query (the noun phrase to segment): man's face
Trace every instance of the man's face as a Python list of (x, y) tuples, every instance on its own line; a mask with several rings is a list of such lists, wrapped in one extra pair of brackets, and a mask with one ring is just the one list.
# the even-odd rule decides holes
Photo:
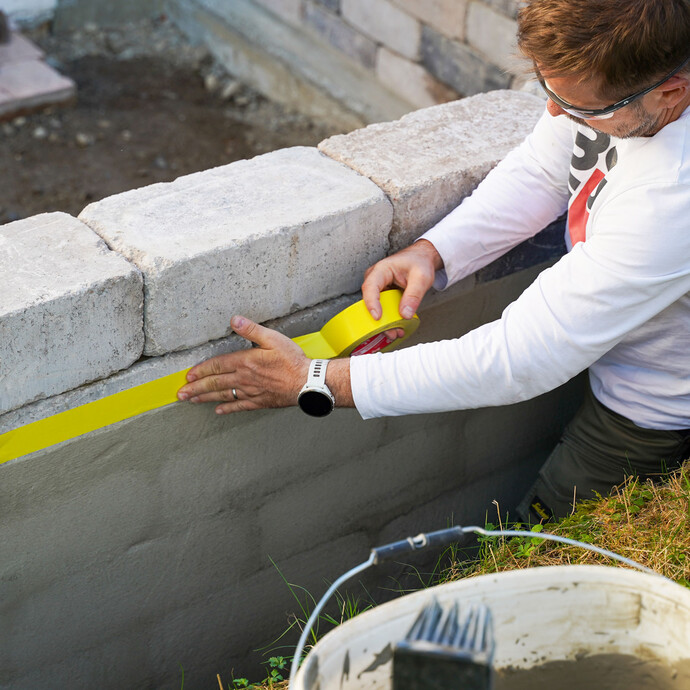
[[(547, 109), (553, 117), (564, 115), (577, 123), (616, 137), (622, 138), (650, 136), (660, 129), (660, 116), (648, 111), (645, 105), (646, 96), (614, 112), (609, 119), (586, 119), (578, 118), (565, 112), (562, 108), (549, 98), (547, 102)], [(608, 102), (603, 102), (592, 86), (573, 77), (556, 77), (541, 73), (549, 89), (562, 99), (578, 107), (585, 109), (596, 109), (603, 108), (612, 104)]]

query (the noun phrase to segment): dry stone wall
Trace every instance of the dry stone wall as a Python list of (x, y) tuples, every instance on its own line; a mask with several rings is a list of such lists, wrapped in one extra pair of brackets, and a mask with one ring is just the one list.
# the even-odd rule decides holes
[(492, 90), (525, 87), (523, 64), (516, 56), (516, 21), (518, 0), (233, 0), (232, 4), (218, 0), (168, 0), (170, 15), (193, 40), (204, 43), (228, 70), (264, 94), (295, 109), (328, 120), (343, 131), (368, 123), (393, 120), (409, 111)]
[(382, 84), (416, 107), (422, 107), (450, 100), (458, 95), (468, 95), (521, 83), (515, 40), (518, 0), (253, 0), (289, 23), (305, 27), (376, 75)]

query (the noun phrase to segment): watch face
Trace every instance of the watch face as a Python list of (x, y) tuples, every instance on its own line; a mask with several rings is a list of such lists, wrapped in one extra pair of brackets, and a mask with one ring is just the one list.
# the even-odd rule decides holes
[(323, 417), (327, 415), (332, 411), (334, 406), (332, 400), (324, 393), (319, 391), (309, 390), (300, 394), (298, 401), (300, 408), (306, 413), (312, 416), (319, 417)]

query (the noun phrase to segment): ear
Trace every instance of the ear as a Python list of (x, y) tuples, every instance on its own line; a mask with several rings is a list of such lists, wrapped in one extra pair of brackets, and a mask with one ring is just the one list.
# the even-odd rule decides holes
[(654, 90), (650, 95), (654, 97), (659, 107), (663, 108), (672, 109), (689, 97), (690, 91), (690, 75), (675, 75)]

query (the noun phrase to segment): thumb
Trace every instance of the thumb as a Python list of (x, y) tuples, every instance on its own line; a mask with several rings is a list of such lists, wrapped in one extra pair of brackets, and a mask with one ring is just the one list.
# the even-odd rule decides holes
[(237, 315), (232, 317), (230, 323), (233, 330), (239, 335), (262, 348), (270, 348), (274, 340), (273, 336), (278, 334), (277, 333), (256, 323), (245, 317)]

